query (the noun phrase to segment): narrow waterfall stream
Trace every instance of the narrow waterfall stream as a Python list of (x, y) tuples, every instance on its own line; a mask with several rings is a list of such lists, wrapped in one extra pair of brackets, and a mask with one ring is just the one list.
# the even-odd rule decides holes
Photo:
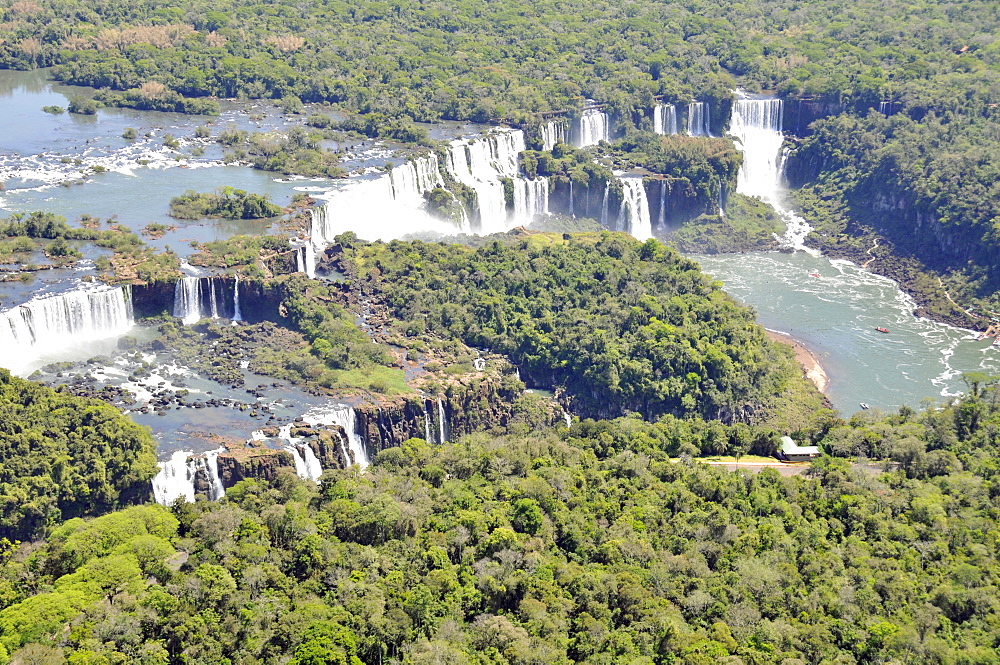
[[(916, 304), (891, 280), (871, 273), (850, 262), (825, 257), (803, 247), (804, 239), (810, 229), (808, 223), (784, 206), (781, 178), (782, 100), (742, 98), (734, 104), (730, 131), (739, 138), (745, 161), (739, 176), (738, 192), (760, 197), (773, 205), (788, 225), (781, 244), (798, 251), (693, 256), (706, 272), (723, 282), (728, 293), (757, 310), (760, 321), (767, 327), (787, 334), (809, 346), (824, 366), (831, 381), (826, 393), (836, 407), (848, 414), (858, 410), (860, 402), (892, 411), (904, 404), (917, 409), (922, 399), (952, 396), (965, 389), (960, 374), (971, 371), (1000, 374), (1000, 350), (970, 332), (912, 316)], [(874, 331), (875, 326), (892, 330), (888, 336)]]

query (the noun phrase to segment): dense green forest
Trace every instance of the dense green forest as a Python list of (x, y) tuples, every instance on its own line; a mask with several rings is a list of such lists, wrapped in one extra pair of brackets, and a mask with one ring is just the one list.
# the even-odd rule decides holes
[(1000, 63), (996, 14), (988, 3), (833, 1), (793, 5), (773, 0), (753, 4), (697, 1), (685, 4), (582, 2), (491, 2), (476, 0), (448, 4), (413, 1), (299, 4), (288, 2), (265, 4), (234, 0), (209, 5), (193, 0), (167, 5), (152, 2), (90, 3), (18, 1), (7, 4), (0, 27), (0, 66), (24, 68), (57, 65), (57, 75), (67, 81), (136, 92), (150, 100), (175, 92), (190, 96), (298, 97), (306, 101), (338, 102), (353, 110), (411, 116), (423, 120), (446, 118), (485, 120), (518, 119), (532, 112), (575, 108), (587, 97), (611, 103), (622, 113), (661, 94), (673, 99), (727, 100), (737, 80), (745, 85), (873, 105), (890, 92), (915, 90), (940, 75), (951, 76), (961, 88)]
[(243, 480), (220, 502), (134, 507), (88, 521), (73, 519), (55, 526), (43, 543), (6, 548), (0, 573), (0, 657), (35, 663), (518, 663), (685, 663), (996, 663), (1000, 628), (996, 442), (1000, 392), (986, 377), (970, 377), (970, 394), (951, 405), (889, 415), (866, 412), (846, 421), (823, 411), (796, 436), (812, 438), (836, 455), (884, 454), (898, 463), (889, 472), (833, 456), (817, 460), (803, 476), (782, 477), (774, 470), (734, 473), (687, 461), (690, 454), (732, 451), (775, 436), (775, 432), (693, 419), (581, 421), (566, 429), (498, 437), (478, 434), (439, 447), (415, 439), (380, 453), (368, 471), (328, 470), (319, 487), (287, 473), (270, 485)]
[(170, 216), (180, 219), (200, 219), (212, 217), (218, 217), (226, 219), (260, 219), (279, 215), (282, 211), (281, 207), (271, 202), (269, 196), (256, 194), (226, 186), (219, 188), (215, 193), (200, 193), (188, 190), (183, 195), (170, 199)]
[(10, 375), (9, 371), (0, 368), (0, 538), (27, 539), (41, 534), (52, 524), (68, 517), (98, 514), (130, 502), (147, 500), (151, 492), (149, 482), (156, 470), (155, 442), (148, 430), (134, 423), (115, 408), (101, 401), (80, 399)]
[[(656, 240), (641, 243), (625, 234), (604, 232), (599, 234), (552, 235), (539, 234), (521, 238), (487, 240), (476, 250), (462, 246), (417, 242), (361, 243), (348, 234), (338, 237), (353, 288), (372, 302), (387, 308), (403, 333), (437, 335), (509, 355), (528, 385), (565, 390), (573, 412), (595, 417), (612, 417), (632, 411), (652, 420), (663, 414), (694, 415), (728, 421), (756, 422), (821, 404), (801, 383), (801, 373), (787, 348), (767, 340), (752, 311), (733, 302), (691, 262)], [(794, 394), (798, 409), (784, 400)]]

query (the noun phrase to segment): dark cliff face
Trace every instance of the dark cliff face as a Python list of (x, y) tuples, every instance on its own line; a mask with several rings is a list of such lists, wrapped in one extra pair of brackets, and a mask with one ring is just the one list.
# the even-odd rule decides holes
[[(652, 229), (665, 233), (672, 231), (704, 214), (718, 214), (718, 199), (700, 194), (689, 179), (669, 177), (648, 177), (644, 182)], [(587, 185), (573, 184), (571, 193), (568, 179), (553, 177), (549, 198), (549, 210), (554, 213), (595, 219), (612, 231), (626, 231), (624, 223), (620, 220), (623, 197), (621, 187), (617, 182), (595, 181)]]
[[(218, 468), (223, 487), (227, 488), (231, 487), (241, 480), (252, 478), (267, 481), (275, 481), (281, 468), (290, 468), (294, 470), (294, 461), (291, 454), (286, 451), (260, 448), (256, 450), (246, 449), (241, 449), (237, 455), (232, 452), (221, 453), (218, 457)], [(195, 486), (196, 491), (205, 491), (199, 488), (197, 476)], [(203, 479), (205, 489), (207, 489), (207, 478)]]
[[(206, 301), (214, 294), (215, 308), (220, 317), (230, 319), (234, 318), (236, 303), (236, 294), (238, 289), (241, 319), (249, 323), (258, 323), (264, 321), (281, 322), (280, 308), (281, 294), (278, 289), (257, 280), (240, 280), (237, 286), (235, 278), (230, 276), (209, 276), (199, 278), (199, 290), (201, 299)], [(146, 284), (132, 286), (133, 311), (137, 319), (174, 314), (175, 298), (177, 281), (159, 281)]]
[(844, 112), (847, 108), (843, 104), (826, 99), (807, 97), (797, 98), (786, 98), (783, 108), (783, 128), (786, 134), (797, 136), (804, 136), (810, 133), (809, 126), (815, 120)]
[(346, 434), (341, 426), (332, 425), (319, 432), (317, 436), (306, 441), (306, 445), (310, 447), (316, 456), (324, 470), (333, 468), (344, 469), (349, 467), (357, 462), (347, 442)]

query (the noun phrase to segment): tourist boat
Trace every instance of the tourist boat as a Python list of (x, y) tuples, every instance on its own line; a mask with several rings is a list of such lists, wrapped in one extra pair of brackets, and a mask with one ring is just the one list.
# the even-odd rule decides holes
[(820, 274), (818, 273), (810, 273), (809, 275), (812, 277), (820, 277)]
[(867, 410), (871, 407), (866, 403), (862, 402), (860, 404), (861, 409), (866, 410)]
[(890, 331), (889, 329), (882, 327), (875, 327), (874, 329), (879, 332), (882, 333), (889, 333)]

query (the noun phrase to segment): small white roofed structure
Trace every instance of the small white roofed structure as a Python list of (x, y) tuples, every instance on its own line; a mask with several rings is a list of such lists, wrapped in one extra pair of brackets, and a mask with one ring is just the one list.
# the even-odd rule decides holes
[(778, 454), (779, 459), (792, 462), (797, 461), (806, 461), (820, 455), (820, 449), (816, 446), (799, 446), (789, 436), (782, 436), (780, 448)]

